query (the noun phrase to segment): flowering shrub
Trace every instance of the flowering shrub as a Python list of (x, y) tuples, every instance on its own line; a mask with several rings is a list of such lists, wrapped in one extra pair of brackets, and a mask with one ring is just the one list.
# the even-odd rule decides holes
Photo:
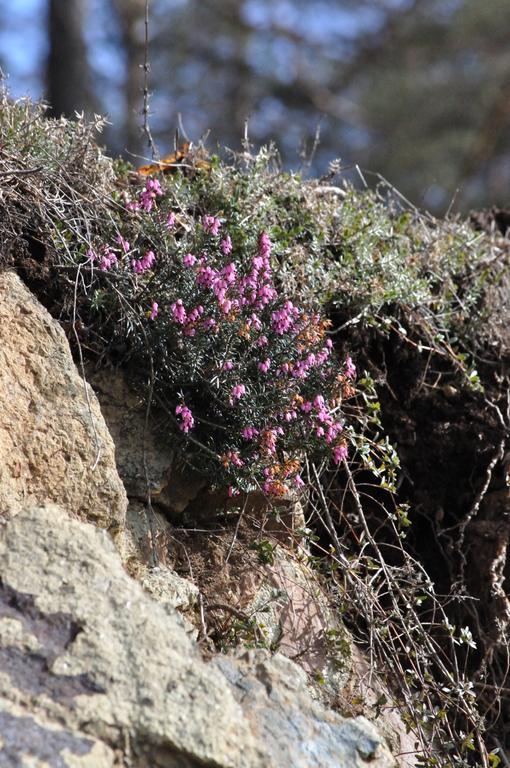
[[(192, 215), (173, 210), (158, 181), (149, 178), (135, 199), (126, 202), (132, 218), (121, 223), (113, 245), (102, 244), (86, 252), (86, 265), (108, 275), (108, 282), (122, 281), (141, 310), (139, 322), (145, 322), (144, 337), (150, 339), (149, 353), (155, 373), (155, 393), (164, 397), (176, 428), (189, 440), (189, 448), (201, 452), (200, 463), (220, 481), (230, 485), (230, 493), (259, 487), (270, 497), (278, 497), (303, 486), (301, 471), (304, 454), (323, 455), (337, 464), (348, 456), (348, 434), (345, 404), (354, 394), (355, 367), (350, 357), (339, 361), (327, 332), (329, 322), (283, 297), (275, 284), (271, 262), (273, 244), (267, 232), (244, 231), (216, 214)], [(156, 248), (146, 235), (152, 232), (160, 247)]]

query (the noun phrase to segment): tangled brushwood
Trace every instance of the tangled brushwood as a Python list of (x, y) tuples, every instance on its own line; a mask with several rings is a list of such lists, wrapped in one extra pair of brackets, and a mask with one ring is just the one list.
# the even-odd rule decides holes
[[(360, 192), (346, 182), (335, 164), (327, 178), (312, 182), (279, 170), (274, 150), (233, 155), (228, 162), (191, 151), (168, 173), (139, 174), (122, 162), (109, 160), (95, 145), (102, 123), (47, 121), (42, 107), (10, 101), (4, 92), (0, 112), (0, 265), (16, 269), (66, 329), (78, 361), (122, 366), (148, 405), (164, 415), (161, 440), (170, 441), (188, 463), (231, 495), (260, 492), (271, 505), (291, 493), (299, 494), (307, 515), (304, 549), (327, 580), (340, 612), (387, 683), (415, 740), (420, 767), (498, 766), (510, 726), (506, 671), (508, 667), (505, 513), (498, 519), (489, 500), (498, 492), (509, 432), (507, 304), (508, 241), (496, 228), (454, 219), (437, 221), (414, 210), (386, 185)], [(491, 537), (475, 540), (481, 525), (501, 536), (492, 558)], [(475, 581), (477, 550), (485, 546), (486, 560)]]

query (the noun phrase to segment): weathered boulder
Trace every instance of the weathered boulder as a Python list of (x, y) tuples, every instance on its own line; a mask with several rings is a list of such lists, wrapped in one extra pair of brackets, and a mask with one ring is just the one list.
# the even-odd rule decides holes
[(27, 502), (38, 503), (59, 502), (71, 516), (91, 521), (113, 533), (123, 526), (127, 501), (125, 492), (116, 469), (114, 445), (105, 424), (95, 395), (77, 371), (64, 332), (13, 272), (0, 273), (0, 463), (0, 515), (14, 514)]
[(192, 768), (205, 765), (229, 768), (278, 768), (286, 764), (295, 768), (388, 768), (395, 763), (379, 734), (364, 718), (343, 718), (308, 697), (305, 673), (287, 659), (262, 652), (250, 653), (242, 658), (218, 657), (210, 664), (202, 660), (178, 613), (152, 600), (125, 571), (108, 534), (71, 518), (56, 506), (30, 507), (21, 511), (0, 529), (0, 765), (113, 768), (126, 760), (134, 768)]

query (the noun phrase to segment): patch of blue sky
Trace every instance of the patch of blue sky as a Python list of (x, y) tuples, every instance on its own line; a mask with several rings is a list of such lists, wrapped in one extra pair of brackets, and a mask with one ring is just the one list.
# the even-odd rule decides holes
[[(301, 35), (311, 43), (325, 44), (339, 38), (354, 39), (362, 33), (378, 31), (384, 20), (384, 13), (376, 7), (361, 4), (356, 8), (343, 7), (337, 3), (327, 2), (302, 3), (295, 0), (247, 0), (243, 6), (243, 14), (248, 23), (260, 30), (269, 30), (272, 26), (289, 29)], [(401, 4), (403, 0), (395, 0), (396, 5)]]
[(42, 95), (44, 85), (43, 81), (44, 63), (47, 53), (46, 18), (46, 0), (16, 0), (15, 4), (7, 0), (0, 0), (0, 59), (8, 79), (7, 83), (10, 91), (14, 97), (29, 95), (34, 98), (38, 98)]

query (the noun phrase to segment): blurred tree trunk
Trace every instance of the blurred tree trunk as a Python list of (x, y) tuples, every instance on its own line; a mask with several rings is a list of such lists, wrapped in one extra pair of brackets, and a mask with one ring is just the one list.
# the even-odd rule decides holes
[(56, 116), (64, 115), (72, 118), (75, 111), (90, 113), (94, 111), (94, 102), (84, 34), (84, 28), (86, 13), (86, 0), (49, 0), (48, 32), (49, 42), (49, 51), (46, 75), (46, 97), (50, 105), (50, 113)]
[[(227, 88), (228, 100), (232, 107), (232, 127), (233, 133), (238, 142), (243, 138), (245, 122), (249, 121), (251, 105), (250, 101), (251, 89), (249, 85), (239, 72), (229, 72), (230, 83)], [(250, 27), (245, 23), (242, 12), (244, 5), (237, 0), (225, 0), (222, 4), (222, 11), (227, 14), (236, 33), (233, 39), (234, 49), (233, 58), (245, 65), (247, 57), (247, 49), (250, 38)]]
[[(142, 114), (143, 102), (145, 38), (145, 0), (113, 0), (118, 15), (126, 61), (125, 85), (124, 89), (125, 99), (124, 137), (126, 149), (131, 152), (137, 154), (142, 152), (143, 143), (141, 130), (143, 122)], [(151, 83), (149, 78), (149, 88)]]

